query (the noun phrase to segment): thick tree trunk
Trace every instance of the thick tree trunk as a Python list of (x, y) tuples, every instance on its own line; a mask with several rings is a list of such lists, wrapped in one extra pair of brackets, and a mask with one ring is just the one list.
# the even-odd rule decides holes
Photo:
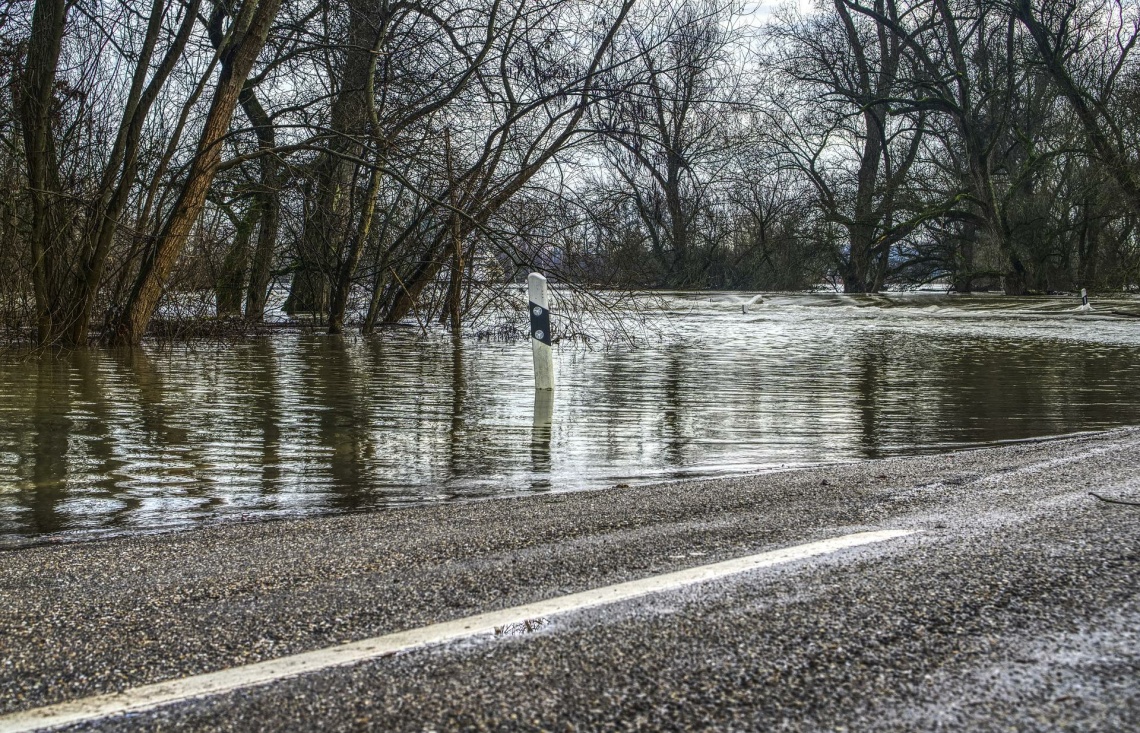
[(61, 325), (56, 320), (58, 302), (59, 238), (63, 229), (57, 206), (60, 193), (58, 166), (52, 128), (53, 93), (69, 3), (65, 0), (38, 0), (33, 12), (31, 33), (36, 42), (30, 44), (26, 63), (20, 86), (20, 109), (32, 218), (29, 235), (33, 289), (35, 299), (38, 343), (47, 345), (56, 342)]
[(250, 243), (254, 227), (261, 217), (260, 201), (255, 198), (245, 215), (236, 221), (236, 229), (233, 242), (223, 261), (215, 290), (216, 312), (219, 317), (238, 316), (242, 309), (242, 298), (246, 282), (246, 270), (249, 259)]
[[(668, 218), (668, 239), (672, 252), (668, 277), (671, 285), (675, 287), (701, 287), (705, 284), (694, 282), (688, 222), (681, 190), (681, 173), (683, 162), (675, 151), (669, 149), (664, 191)], [(672, 139), (665, 139), (666, 147), (671, 147)]]
[(978, 136), (972, 125), (964, 119), (959, 119), (959, 130), (965, 143), (970, 171), (970, 179), (983, 227), (981, 234), (998, 247), (1009, 263), (1009, 268), (1003, 278), (1003, 291), (1009, 295), (1024, 295), (1031, 289), (1033, 282), (1032, 273), (1028, 270), (1013, 241), (994, 187), (992, 167), (986, 145)]
[(1102, 227), (1096, 216), (1096, 210), (1091, 200), (1091, 196), (1086, 196), (1082, 210), (1082, 229), (1079, 243), (1078, 286), (1092, 290), (1096, 286), (1100, 244)]
[(975, 285), (975, 276), (976, 264), (975, 260), (977, 228), (973, 223), (966, 223), (962, 236), (954, 253), (954, 268), (951, 280), (951, 287), (954, 292), (965, 294), (973, 292)]
[(328, 154), (315, 165), (315, 176), (312, 185), (306, 185), (304, 194), (306, 198), (303, 232), (297, 244), (295, 268), (284, 310), (291, 315), (302, 313), (325, 314), (328, 309), (331, 273), (334, 269), (332, 251), (336, 237), (333, 232), (344, 209), (343, 199), (351, 177), (347, 165), (333, 155)]
[(875, 108), (868, 108), (864, 114), (866, 133), (857, 179), (857, 185), (852, 224), (848, 225), (849, 245), (847, 267), (844, 276), (844, 293), (861, 293), (876, 292), (879, 287), (875, 253), (876, 235), (881, 217), (880, 213), (876, 211), (875, 200), (879, 184), (879, 174), (882, 158), (882, 122)]
[(853, 225), (848, 228), (849, 251), (848, 257), (844, 263), (841, 271), (844, 293), (851, 294), (861, 294), (875, 291), (871, 252), (871, 243), (867, 236), (866, 228)]
[[(245, 317), (252, 321), (263, 321), (280, 219), (280, 205), (281, 167), (274, 154), (264, 154), (259, 160), (261, 171), (261, 186), (258, 194), (260, 218), (257, 243), (253, 253), (246, 296)], [(275, 129), (270, 118), (259, 102), (253, 90), (245, 87), (238, 98), (256, 132), (260, 148), (264, 151), (272, 150), (276, 145)]]
[(338, 245), (347, 241), (352, 219), (350, 204), (355, 164), (349, 159), (359, 159), (364, 149), (361, 138), (368, 124), (368, 80), (376, 59), (372, 51), (380, 24), (381, 3), (352, 2), (350, 6), (347, 49), (340, 81), (341, 87), (332, 104), (330, 126), (333, 136), (316, 163), (311, 207), (307, 213), (297, 253), (297, 266), (286, 305), (288, 313), (324, 313), (329, 312), (334, 280), (340, 269), (336, 254)]

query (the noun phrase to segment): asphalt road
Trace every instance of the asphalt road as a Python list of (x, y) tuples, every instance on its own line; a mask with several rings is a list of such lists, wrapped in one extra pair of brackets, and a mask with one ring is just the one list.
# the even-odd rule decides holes
[(530, 633), (482, 637), (75, 727), (94, 730), (547, 730), (670, 729), (763, 730), (1140, 730), (1140, 507), (1102, 503), (1086, 492), (1140, 502), (1140, 429), (991, 449), (737, 478), (398, 510), (369, 515), (235, 525), (157, 536), (0, 552), (0, 714), (240, 665), (846, 533), (882, 529), (922, 530), (914, 535), (599, 608), (556, 616)]

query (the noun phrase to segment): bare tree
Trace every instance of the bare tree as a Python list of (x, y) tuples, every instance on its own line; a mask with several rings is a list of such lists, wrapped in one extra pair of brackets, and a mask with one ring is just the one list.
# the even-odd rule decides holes
[(627, 69), (621, 92), (599, 108), (597, 118), (613, 183), (600, 183), (627, 199), (635, 212), (661, 270), (661, 284), (673, 287), (700, 287), (708, 284), (709, 269), (716, 256), (717, 243), (703, 234), (712, 234), (707, 219), (722, 200), (738, 156), (747, 144), (746, 129), (741, 120), (748, 108), (748, 91), (740, 68), (747, 51), (742, 33), (732, 24), (742, 8), (737, 4), (711, 0), (699, 2), (665, 3), (649, 11), (657, 20), (632, 27), (622, 41), (640, 55)]
[(196, 152), (175, 205), (156, 241), (144, 259), (133, 289), (114, 328), (112, 339), (119, 343), (134, 344), (141, 339), (163, 292), (164, 283), (205, 205), (208, 192), (221, 160), (221, 142), (227, 133), (238, 98), (264, 44), (281, 0), (245, 0), (235, 15), (227, 32), (228, 40), (219, 51), (220, 71), (211, 105), (200, 134)]
[(1013, 15), (1027, 30), (1038, 53), (1038, 59), (1070, 105), (1094, 152), (1123, 193), (1134, 215), (1140, 216), (1140, 179), (1136, 175), (1135, 131), (1126, 129), (1114, 102), (1121, 80), (1135, 75), (1134, 52), (1140, 36), (1140, 7), (1135, 3), (1122, 0), (1062, 0), (1037, 3), (1032, 0), (1016, 0), (1011, 5)]

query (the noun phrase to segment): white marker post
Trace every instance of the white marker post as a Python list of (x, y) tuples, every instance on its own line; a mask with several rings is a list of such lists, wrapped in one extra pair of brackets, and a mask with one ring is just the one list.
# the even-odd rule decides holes
[(554, 390), (554, 375), (550, 328), (549, 295), (547, 280), (542, 274), (531, 273), (528, 278), (530, 328), (534, 368), (535, 390)]

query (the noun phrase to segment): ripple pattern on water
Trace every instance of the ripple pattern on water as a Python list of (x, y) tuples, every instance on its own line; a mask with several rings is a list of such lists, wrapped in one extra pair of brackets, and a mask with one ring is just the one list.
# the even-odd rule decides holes
[(0, 357), (0, 541), (147, 531), (222, 519), (264, 518), (555, 490), (577, 490), (638, 481), (731, 474), (783, 466), (934, 451), (1140, 423), (1140, 321), (1106, 313), (1140, 311), (1133, 297), (1098, 302), (1093, 313), (1077, 311), (1075, 298), (1025, 300), (999, 297), (772, 295), (755, 304), (751, 293), (666, 295), (665, 337), (638, 348), (557, 348), (558, 390), (551, 405), (537, 402), (531, 383), (529, 343), (493, 344), (391, 335), (371, 339), (288, 334), (243, 344), (139, 350), (93, 350), (62, 356)]

